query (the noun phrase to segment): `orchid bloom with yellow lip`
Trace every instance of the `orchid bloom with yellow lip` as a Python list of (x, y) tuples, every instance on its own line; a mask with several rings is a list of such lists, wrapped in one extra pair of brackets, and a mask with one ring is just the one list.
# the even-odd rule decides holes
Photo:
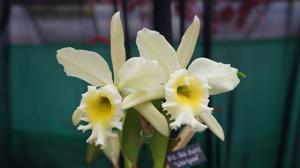
[[(124, 36), (119, 12), (112, 17), (111, 24), (111, 55), (114, 77), (114, 81), (112, 78), (112, 74), (106, 61), (98, 54), (94, 52), (82, 50), (77, 50), (69, 47), (67, 48), (63, 48), (57, 51), (57, 59), (60, 64), (62, 64), (67, 75), (79, 78), (91, 84), (93, 86), (88, 86), (88, 91), (82, 95), (82, 98), (80, 104), (73, 114), (72, 119), (74, 125), (76, 126), (82, 121), (87, 123), (87, 125), (78, 125), (78, 130), (86, 131), (90, 129), (93, 131), (87, 141), (87, 142), (99, 145), (105, 150), (104, 146), (108, 138), (116, 136), (113, 130), (115, 128), (122, 129), (122, 123), (123, 111), (121, 107), (122, 95), (124, 93), (129, 94), (133, 93), (137, 90), (156, 90), (155, 86), (153, 82), (157, 81), (158, 85), (166, 78), (162, 76), (163, 69), (157, 61), (149, 60), (139, 57), (131, 58), (125, 62)], [(110, 138), (118, 140), (116, 138)]]
[(211, 129), (220, 139), (224, 140), (224, 134), (222, 128), (211, 113), (214, 108), (208, 107), (209, 99), (209, 95), (213, 95), (230, 91), (234, 89), (239, 83), (239, 79), (237, 76), (238, 70), (227, 65), (204, 58), (199, 58), (193, 61), (190, 66), (186, 68), (192, 56), (198, 38), (200, 27), (200, 22), (197, 16), (195, 16), (194, 20), (183, 36), (176, 52), (162, 35), (155, 31), (152, 31), (145, 28), (138, 32), (136, 41), (141, 57), (150, 60), (157, 60), (164, 68), (165, 72), (169, 77), (159, 89), (153, 94), (143, 94), (135, 93), (136, 96), (132, 95), (125, 98), (122, 103), (122, 107), (128, 108), (137, 104), (157, 98), (164, 98), (167, 100), (161, 106), (171, 115), (171, 119), (174, 120), (170, 125), (171, 129), (176, 129), (182, 125), (188, 125), (195, 131), (202, 131), (207, 127)]

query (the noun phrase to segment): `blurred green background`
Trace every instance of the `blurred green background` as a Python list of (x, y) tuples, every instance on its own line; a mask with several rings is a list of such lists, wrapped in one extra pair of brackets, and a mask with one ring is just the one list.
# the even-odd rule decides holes
[[(102, 154), (91, 164), (86, 164), (86, 153), (87, 145), (85, 141), (90, 132), (83, 134), (72, 125), (71, 116), (74, 110), (79, 105), (81, 94), (87, 90), (87, 83), (75, 78), (66, 76), (61, 65), (56, 62), (56, 51), (61, 48), (70, 46), (75, 48), (95, 51), (102, 55), (111, 66), (109, 40), (109, 20), (115, 10), (122, 10), (121, 15), (127, 14), (127, 23), (123, 18), (126, 38), (129, 45), (127, 57), (138, 56), (135, 40), (136, 32), (143, 27), (159, 29), (155, 25), (155, 20), (161, 19), (153, 16), (153, 2), (163, 2), (156, 0), (128, 0), (125, 6), (120, 0), (63, 0), (59, 1), (53, 0), (36, 1), (32, 0), (2, 0), (0, 6), (0, 168), (17, 168), (23, 167), (38, 168), (82, 168), (95, 167), (107, 168), (112, 166), (108, 159)], [(229, 64), (247, 74), (238, 87), (230, 93), (212, 96), (212, 106), (218, 109), (214, 114), (224, 129), (226, 141), (222, 142), (208, 131), (195, 135), (191, 143), (200, 142), (208, 161), (195, 167), (204, 168), (300, 168), (300, 41), (299, 37), (300, 17), (300, 1), (240, 0), (213, 1), (210, 32), (212, 36), (211, 51), (211, 59)], [(168, 0), (169, 6), (171, 23), (161, 22), (160, 27), (166, 28), (163, 33), (168, 40), (173, 38), (177, 45), (181, 35), (196, 14), (203, 19), (204, 8), (203, 1), (189, 0)], [(140, 153), (139, 162), (140, 168), (146, 168), (151, 167), (151, 151), (147, 145), (143, 145)], [(204, 41), (206, 35), (203, 30), (192, 58), (195, 59), (204, 55), (204, 48), (208, 46)]]
[[(209, 153), (214, 167), (221, 165), (231, 167), (275, 167), (279, 149), (279, 144), (282, 143), (282, 139), (286, 139), (284, 152), (281, 156), (284, 160), (284, 167), (291, 167), (292, 162), (299, 166), (300, 156), (293, 160), (295, 150), (299, 151), (294, 144), (299, 130), (297, 126), (297, 118), (299, 118), (300, 87), (299, 82), (299, 73), (290, 70), (296, 55), (297, 43), (296, 39), (278, 39), (274, 40), (226, 41), (213, 42), (213, 60), (231, 64), (247, 74), (247, 78), (243, 79), (235, 91), (229, 94), (213, 96), (213, 106), (222, 110), (215, 113), (224, 129), (226, 136), (225, 142), (221, 142), (212, 135), (212, 146)], [(67, 77), (63, 71), (63, 67), (56, 62), (56, 49), (67, 46), (95, 51), (99, 53), (109, 61), (109, 45), (89, 45), (63, 44), (61, 45), (11, 45), (9, 49), (10, 55), (10, 68), (9, 79), (11, 120), (9, 133), (11, 137), (9, 149), (12, 157), (10, 164), (18, 166), (33, 167), (109, 167), (110, 163), (102, 155), (93, 165), (85, 166), (86, 139), (89, 133), (83, 134), (76, 130), (71, 123), (71, 115), (73, 111), (79, 104), (81, 95), (86, 89), (87, 84), (75, 78)], [(207, 138), (208, 130), (194, 137), (193, 142), (200, 141), (205, 150), (207, 146)], [(287, 113), (291, 113), (288, 126), (286, 137), (281, 137), (281, 131), (283, 127), (283, 118)], [(296, 86), (293, 99), (287, 95), (289, 88), (289, 81), (292, 76), (295, 81)], [(202, 52), (202, 43), (198, 43), (196, 50), (193, 57), (197, 58)], [(141, 160), (151, 160), (150, 155), (141, 153)], [(289, 101), (291, 111), (286, 111), (286, 101)], [(1, 120), (5, 119), (6, 112), (1, 111)], [(132, 56), (137, 54), (136, 48), (132, 48)], [(7, 138), (2, 132), (1, 139)], [(144, 151), (151, 152), (144, 146)]]

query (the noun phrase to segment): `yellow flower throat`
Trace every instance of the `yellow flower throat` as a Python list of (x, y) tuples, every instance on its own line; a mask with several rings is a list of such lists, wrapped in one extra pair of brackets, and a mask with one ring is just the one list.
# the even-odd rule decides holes
[[(201, 83), (198, 81), (197, 80), (186, 77), (186, 78), (179, 80), (176, 84), (174, 89), (176, 89), (176, 94), (177, 92), (176, 98), (177, 102), (182, 105), (187, 105), (194, 109), (200, 104), (203, 99), (203, 91)], [(184, 82), (187, 81), (189, 82)]]
[(85, 111), (87, 112), (88, 116), (88, 118), (92, 124), (96, 123), (100, 123), (106, 125), (108, 125), (111, 121), (115, 111), (114, 105), (111, 102), (109, 98), (104, 96), (100, 94), (96, 94), (98, 95), (88, 97), (85, 103), (86, 103)]

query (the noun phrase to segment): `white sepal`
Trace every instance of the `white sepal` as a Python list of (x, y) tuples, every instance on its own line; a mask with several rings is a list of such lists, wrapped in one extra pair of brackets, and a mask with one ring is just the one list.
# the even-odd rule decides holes
[(223, 141), (224, 141), (224, 133), (222, 128), (218, 122), (212, 114), (211, 112), (203, 112), (198, 115), (202, 122), (203, 121), (213, 133)]
[(157, 60), (165, 69), (168, 74), (179, 68), (179, 63), (178, 63), (176, 51), (173, 48), (163, 36), (157, 32), (144, 28), (138, 32), (136, 42), (137, 45), (139, 50), (140, 56), (146, 58), (146, 59)]
[(98, 54), (94, 52), (83, 50), (77, 50), (73, 48), (69, 47), (65, 48), (63, 48), (57, 51), (57, 58), (58, 62), (64, 66), (64, 69), (67, 75), (79, 78), (95, 86), (101, 86), (107, 84), (113, 84), (112, 79), (111, 72), (108, 65), (104, 59)]
[(193, 22), (189, 27), (184, 34), (182, 38), (179, 46), (177, 50), (177, 54), (179, 63), (181, 68), (185, 68), (188, 64), (190, 61), (194, 51), (197, 41), (200, 29), (200, 22), (198, 17), (196, 16), (195, 15)]
[(111, 58), (113, 67), (114, 79), (115, 84), (118, 84), (119, 80), (119, 78), (118, 74), (119, 70), (125, 61), (126, 59), (126, 57), (124, 45), (124, 35), (121, 20), (120, 16), (120, 12), (118, 12), (114, 14), (111, 20), (111, 30), (110, 28), (111, 34)]

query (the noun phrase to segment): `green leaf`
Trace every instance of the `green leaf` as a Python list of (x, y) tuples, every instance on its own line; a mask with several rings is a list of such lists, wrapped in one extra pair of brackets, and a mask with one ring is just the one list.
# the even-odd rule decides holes
[(126, 162), (130, 162), (125, 164), (131, 167), (135, 167), (137, 164), (140, 148), (142, 144), (142, 143), (140, 135), (141, 125), (140, 126), (139, 116), (138, 112), (132, 109), (129, 109), (126, 114), (123, 126), (122, 135), (121, 142), (122, 140), (122, 151)]
[(101, 152), (100, 148), (95, 146), (96, 145), (88, 144), (87, 147), (86, 158), (86, 162), (87, 164), (91, 164)]
[(151, 140), (149, 145), (150, 145), (151, 152), (153, 160), (153, 168), (163, 168), (165, 164), (165, 159), (167, 151), (168, 146), (168, 142), (169, 138), (164, 136), (165, 135), (160, 134), (159, 132), (155, 130), (154, 134)]
[(241, 79), (242, 78), (246, 78), (246, 74), (242, 72), (238, 71), (237, 76), (239, 76), (237, 77)]

